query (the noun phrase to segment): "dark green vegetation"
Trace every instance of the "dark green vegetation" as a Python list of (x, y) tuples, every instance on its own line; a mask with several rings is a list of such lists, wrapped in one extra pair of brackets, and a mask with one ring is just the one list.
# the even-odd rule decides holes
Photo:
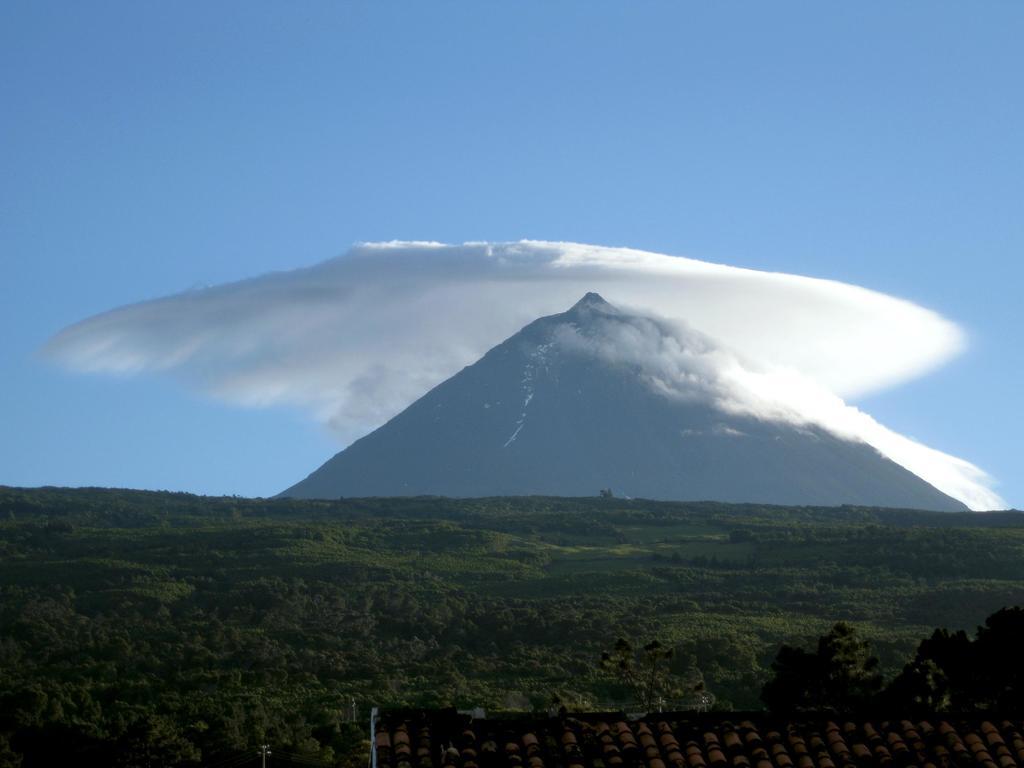
[[(811, 646), (836, 620), (846, 620), (870, 641), (886, 677), (896, 676), (935, 627), (971, 630), (1002, 606), (1024, 603), (1024, 516), (1014, 513), (968, 514), (659, 503), (613, 499), (390, 499), (329, 502), (196, 497), (182, 494), (97, 490), (0, 490), (0, 765), (24, 752), (26, 766), (60, 764), (74, 751), (77, 765), (141, 765), (224, 759), (263, 742), (317, 759), (362, 765), (366, 714), (370, 705), (483, 706), (493, 709), (545, 708), (556, 694), (569, 709), (628, 705), (631, 691), (597, 662), (623, 636), (639, 647), (655, 638), (674, 653), (665, 661), (690, 692), (702, 682), (721, 707), (753, 708), (782, 642)], [(361, 722), (347, 722), (354, 697)]]
[(1018, 606), (1001, 609), (987, 618), (972, 639), (967, 632), (938, 629), (920, 643), (913, 658), (887, 686), (880, 670), (878, 657), (871, 653), (871, 646), (850, 623), (838, 622), (811, 650), (784, 644), (772, 666), (772, 675), (762, 691), (762, 701), (774, 712), (790, 715), (801, 712), (830, 712), (846, 715), (857, 713), (876, 718), (889, 712), (902, 718), (939, 712), (973, 714), (980, 712), (1024, 714), (1024, 608)]

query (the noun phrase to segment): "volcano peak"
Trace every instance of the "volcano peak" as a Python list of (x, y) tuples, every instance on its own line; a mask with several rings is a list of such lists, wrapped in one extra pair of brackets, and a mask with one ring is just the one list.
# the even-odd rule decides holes
[(643, 317), (616, 308), (596, 292), (588, 292), (566, 312), (536, 320), (409, 406), (386, 424), (348, 447), (282, 495), (304, 498), (433, 495), (462, 497), (516, 495), (589, 496), (606, 487), (635, 498), (830, 506), (844, 504), (961, 511), (966, 508), (865, 443), (844, 439), (822, 428), (731, 413), (693, 387), (683, 370), (670, 369), (674, 397), (655, 386), (634, 358), (661, 348), (650, 335), (671, 332)]

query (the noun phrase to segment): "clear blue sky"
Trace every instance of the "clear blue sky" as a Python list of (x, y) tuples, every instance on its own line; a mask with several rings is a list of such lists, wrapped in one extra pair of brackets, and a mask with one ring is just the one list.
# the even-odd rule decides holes
[(297, 410), (235, 410), (160, 378), (113, 379), (65, 373), (37, 357), (38, 346), (62, 327), (99, 311), (176, 291), (316, 263), (361, 240), (426, 239), (454, 242), (530, 238), (624, 245), (744, 266), (840, 279), (912, 299), (959, 322), (970, 333), (970, 350), (951, 365), (923, 379), (856, 403), (886, 424), (990, 470), (1008, 502), (1024, 507), (1021, 308), (1024, 241), (1024, 4), (1017, 2), (710, 3), (702, 2), (343, 3), (339, 2), (54, 3), (7, 1), (0, 8), (0, 431), (0, 484), (125, 485), (213, 493), (272, 494), (303, 476), (339, 448), (326, 431)]

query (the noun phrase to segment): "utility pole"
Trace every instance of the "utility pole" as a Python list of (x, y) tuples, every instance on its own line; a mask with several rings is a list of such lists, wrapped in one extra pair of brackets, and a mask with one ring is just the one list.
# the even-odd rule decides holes
[(272, 754), (268, 744), (262, 744), (257, 754), (261, 756), (261, 768), (266, 768), (267, 762), (267, 756)]

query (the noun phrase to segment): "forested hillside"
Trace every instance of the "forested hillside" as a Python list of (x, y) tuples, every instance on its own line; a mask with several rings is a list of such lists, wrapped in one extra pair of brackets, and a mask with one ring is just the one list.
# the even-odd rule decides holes
[(895, 675), (935, 627), (972, 629), (1000, 607), (1024, 603), (1024, 514), (949, 514), (853, 508), (824, 509), (651, 502), (610, 498), (378, 499), (327, 502), (206, 497), (116, 490), (0, 489), (0, 764), (54, 765), (76, 751), (79, 764), (133, 764), (225, 759), (266, 741), (311, 760), (362, 762), (366, 715), (371, 705), (483, 706), (493, 710), (545, 709), (555, 696), (569, 708), (629, 706), (629, 691), (598, 663), (619, 637), (641, 644), (656, 639), (674, 651), (670, 662), (681, 698), (703, 683), (720, 707), (754, 709), (780, 643), (810, 643), (837, 621), (847, 621), (870, 641), (886, 675)]

